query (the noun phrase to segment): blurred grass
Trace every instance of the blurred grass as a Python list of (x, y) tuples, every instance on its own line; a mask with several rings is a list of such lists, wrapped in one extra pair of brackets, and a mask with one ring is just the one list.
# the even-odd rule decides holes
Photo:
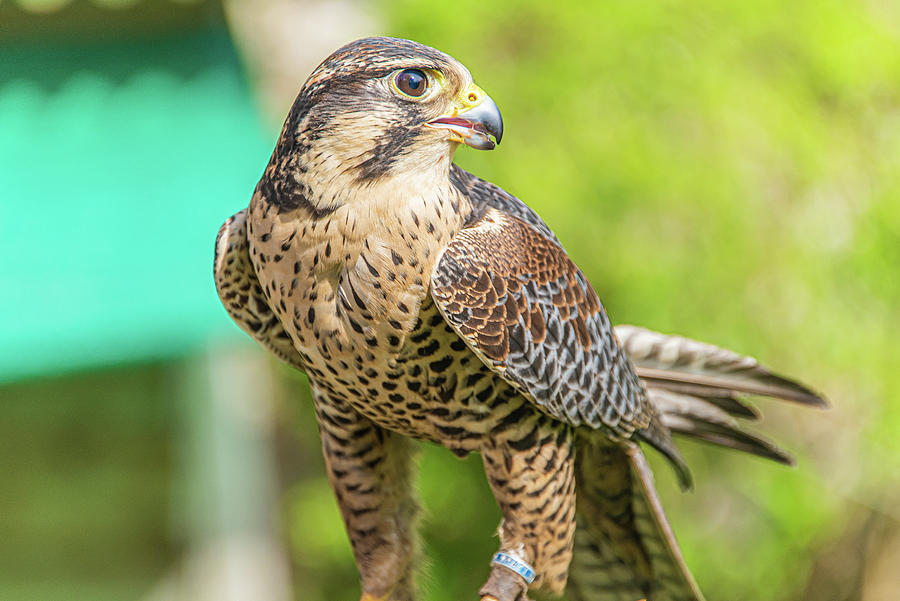
[(0, 600), (56, 599), (101, 601), (138, 598), (152, 585), (179, 549), (178, 539), (172, 535), (167, 507), (172, 493), (175, 413), (170, 377), (161, 364), (139, 368), (107, 370), (89, 374), (9, 385), (0, 389), (0, 403), (4, 419), (0, 421), (0, 471), (3, 475), (0, 499)]
[[(699, 483), (694, 494), (679, 494), (666, 467), (653, 457), (661, 492), (690, 565), (709, 599), (785, 600), (803, 598), (821, 548), (839, 546), (864, 516), (887, 514), (895, 522), (900, 468), (900, 360), (895, 338), (900, 317), (900, 4), (821, 1), (739, 3), (707, 0), (648, 3), (522, 2), (510, 5), (461, 0), (452, 3), (382, 2), (392, 35), (411, 38), (444, 50), (462, 61), (502, 108), (506, 126), (503, 145), (492, 154), (460, 150), (456, 162), (521, 197), (545, 218), (598, 289), (614, 321), (639, 323), (666, 332), (677, 332), (747, 352), (827, 393), (836, 405), (828, 414), (766, 403), (764, 429), (799, 456), (798, 471), (684, 442)], [(422, 490), (429, 512), (425, 532), (431, 560), (428, 600), (441, 601), (469, 597), (484, 577), (498, 516), (476, 459), (461, 462), (430, 446), (423, 457)], [(294, 512), (319, 516), (327, 497), (324, 480), (294, 491)], [(350, 560), (344, 540), (328, 535), (331, 552)], [(848, 562), (865, 560), (854, 546), (842, 549)], [(298, 536), (294, 546), (303, 557), (311, 538)]]

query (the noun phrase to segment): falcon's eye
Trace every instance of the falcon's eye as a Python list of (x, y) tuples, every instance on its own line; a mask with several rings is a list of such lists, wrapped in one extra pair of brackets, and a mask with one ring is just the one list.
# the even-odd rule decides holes
[(406, 69), (397, 74), (395, 78), (395, 84), (398, 90), (404, 94), (413, 97), (420, 97), (425, 94), (428, 87), (428, 79), (423, 71), (416, 69)]

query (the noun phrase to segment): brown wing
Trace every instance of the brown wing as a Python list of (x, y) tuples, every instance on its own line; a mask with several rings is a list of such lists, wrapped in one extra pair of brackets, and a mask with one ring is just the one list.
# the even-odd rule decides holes
[(214, 277), (220, 300), (235, 323), (275, 356), (300, 370), (304, 370), (302, 361), (278, 318), (269, 306), (250, 260), (247, 237), (246, 210), (242, 210), (231, 217), (220, 227), (215, 246)]
[(432, 275), (432, 295), (443, 316), (482, 361), (551, 415), (575, 425), (585, 424), (593, 428), (605, 428), (623, 438), (650, 426), (653, 412), (625, 354), (613, 336), (611, 326), (594, 290), (558, 244), (518, 218), (489, 207), (471, 226), (462, 230), (449, 244)]

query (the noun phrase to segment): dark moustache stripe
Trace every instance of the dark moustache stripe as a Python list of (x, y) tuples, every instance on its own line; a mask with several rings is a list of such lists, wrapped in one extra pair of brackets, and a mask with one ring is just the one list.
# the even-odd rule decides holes
[(328, 207), (318, 207), (312, 204), (301, 190), (299, 185), (285, 178), (281, 178), (276, 182), (264, 177), (257, 186), (257, 190), (279, 213), (302, 209), (317, 220), (329, 216), (341, 206), (339, 205)]

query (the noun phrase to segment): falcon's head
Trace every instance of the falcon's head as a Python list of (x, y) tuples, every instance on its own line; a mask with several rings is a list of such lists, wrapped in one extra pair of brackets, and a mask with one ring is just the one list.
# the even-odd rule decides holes
[(378, 37), (358, 40), (338, 49), (314, 71), (302, 88), (288, 116), (270, 165), (276, 180), (293, 180), (278, 193), (302, 193), (318, 209), (326, 208), (335, 189), (428, 172), (447, 172), (455, 150), (460, 143), (479, 149), (492, 149), (501, 139), (503, 126), (499, 110), (493, 100), (474, 83), (468, 70), (455, 59), (430, 47), (408, 40)]

